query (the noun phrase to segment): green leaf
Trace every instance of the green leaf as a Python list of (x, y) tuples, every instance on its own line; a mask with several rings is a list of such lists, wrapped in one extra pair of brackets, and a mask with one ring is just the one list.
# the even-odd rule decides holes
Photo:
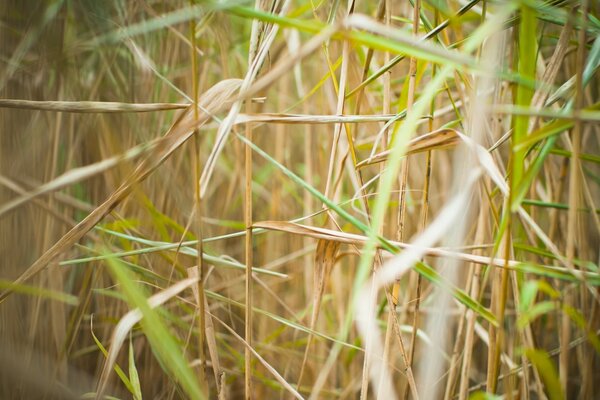
[(138, 372), (135, 363), (135, 358), (131, 338), (130, 336), (129, 347), (129, 376), (133, 390), (133, 394), (134, 400), (142, 400), (142, 395)]
[[(536, 35), (537, 22), (536, 11), (527, 5), (521, 6), (521, 19), (519, 27), (519, 53), (518, 70), (520, 75), (526, 77), (535, 79), (537, 46)], [(529, 122), (529, 116), (523, 115), (518, 115), (514, 117), (514, 128), (512, 136), (513, 148), (511, 156), (512, 161), (511, 186), (512, 191), (515, 192), (522, 178), (523, 174), (524, 162), (526, 153), (525, 149), (518, 147), (527, 135)], [(519, 84), (517, 88), (516, 97), (516, 106), (529, 107), (533, 96), (533, 90), (526, 86)], [(517, 210), (513, 206), (513, 211)]]
[(41, 298), (45, 298), (62, 302), (71, 305), (79, 305), (79, 300), (76, 296), (66, 293), (43, 288), (22, 284), (16, 284), (8, 280), (0, 279), (0, 289), (4, 290), (8, 289), (13, 292), (24, 294)]
[[(514, 269), (521, 272), (533, 274), (550, 278), (554, 278), (572, 282), (581, 282), (581, 279), (576, 276), (569, 270), (565, 268), (546, 266), (527, 262), (525, 263), (521, 263), (515, 266)], [(596, 286), (600, 285), (600, 274), (593, 272), (587, 272), (585, 275), (586, 282), (591, 285)]]
[(517, 325), (521, 330), (528, 325), (534, 320), (539, 317), (548, 313), (556, 309), (557, 305), (555, 301), (544, 301), (535, 304), (521, 313), (517, 321)]
[(504, 399), (504, 397), (490, 393), (481, 391), (478, 391), (474, 393), (469, 397), (469, 400), (500, 400)]
[(571, 319), (586, 335), (589, 341), (592, 345), (597, 353), (600, 354), (600, 339), (593, 329), (591, 329), (585, 317), (581, 313), (580, 311), (570, 306), (565, 304), (563, 306), (563, 310)]
[(560, 295), (548, 282), (540, 280), (533, 281), (527, 281), (521, 289), (520, 302), (520, 312), (527, 312), (533, 305), (538, 292), (541, 291), (549, 295), (553, 299), (557, 299)]
[(542, 350), (529, 348), (531, 349), (526, 349), (525, 353), (526, 357), (530, 360), (539, 373), (541, 378), (545, 385), (547, 396), (548, 394), (550, 400), (559, 400), (563, 399), (562, 388), (555, 368), (550, 358), (546, 352)]

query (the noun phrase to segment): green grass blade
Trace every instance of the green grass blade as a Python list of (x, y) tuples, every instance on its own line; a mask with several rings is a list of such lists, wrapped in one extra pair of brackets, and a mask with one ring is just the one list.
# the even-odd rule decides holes
[(15, 284), (11, 281), (3, 279), (0, 279), (0, 290), (4, 290), (9, 289), (13, 292), (41, 298), (59, 301), (71, 305), (75, 306), (79, 304), (79, 300), (76, 296), (66, 293), (24, 284)]
[[(537, 46), (536, 36), (537, 20), (535, 10), (524, 4), (521, 8), (521, 21), (519, 27), (519, 58), (518, 65), (519, 75), (535, 79)], [(524, 148), (518, 147), (523, 140), (527, 137), (529, 121), (529, 117), (524, 115), (517, 115), (514, 120), (514, 127), (512, 137), (512, 144), (513, 150), (511, 156), (512, 160), (511, 187), (512, 191), (515, 192), (522, 179), (526, 152)], [(516, 106), (529, 107), (534, 93), (532, 89), (521, 85), (517, 86), (516, 101)], [(513, 203), (512, 211), (516, 210)]]
[[(133, 394), (136, 393), (130, 380), (120, 366), (116, 362), (113, 368), (115, 372), (119, 378), (123, 383), (129, 392)], [(108, 352), (94, 333), (93, 329), (91, 329), (91, 334), (94, 341), (99, 350), (100, 350), (106, 359), (108, 356)]]
[(538, 371), (545, 385), (545, 388), (550, 400), (563, 400), (563, 393), (556, 369), (547, 353), (545, 351), (537, 349), (527, 349), (525, 353), (527, 357)]
[(139, 309), (143, 316), (141, 323), (142, 329), (155, 353), (173, 378), (180, 384), (187, 395), (193, 399), (202, 399), (206, 398), (201, 390), (196, 377), (189, 366), (183, 354), (180, 347), (163, 322), (158, 312), (150, 307), (147, 301), (147, 297), (141, 287), (136, 284), (132, 275), (117, 258), (108, 258), (107, 260), (110, 272), (126, 297), (130, 307)]
[(142, 396), (141, 387), (140, 383), (139, 376), (135, 363), (135, 359), (134, 355), (133, 346), (130, 337), (129, 348), (129, 376), (131, 384), (133, 390), (133, 394), (134, 400), (142, 400)]

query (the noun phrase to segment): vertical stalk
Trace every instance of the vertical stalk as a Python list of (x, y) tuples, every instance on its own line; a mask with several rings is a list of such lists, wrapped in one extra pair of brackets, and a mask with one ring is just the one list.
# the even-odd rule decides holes
[[(571, 133), (572, 153), (570, 160), (569, 177), (569, 199), (566, 256), (572, 266), (576, 255), (576, 239), (578, 232), (578, 223), (580, 203), (580, 193), (581, 165), (579, 156), (581, 151), (582, 122), (578, 115), (583, 106), (583, 81), (582, 76), (585, 59), (586, 27), (588, 4), (588, 0), (582, 0), (581, 5), (582, 25), (578, 33), (578, 44), (576, 56), (576, 87), (574, 112), (575, 116), (573, 129)], [(561, 316), (561, 327), (560, 344), (561, 350), (559, 358), (559, 378), (563, 393), (563, 397), (567, 398), (568, 392), (569, 358), (569, 344), (571, 336), (570, 319), (564, 311)], [(569, 306), (574, 300), (574, 296), (566, 289), (564, 305)]]
[[(244, 393), (247, 400), (252, 398), (252, 354), (251, 347), (253, 343), (253, 293), (252, 289), (253, 285), (252, 279), (253, 255), (253, 236), (252, 228), (253, 220), (252, 207), (253, 203), (252, 192), (252, 148), (246, 143), (244, 157), (244, 169), (245, 173), (244, 182), (244, 213), (245, 235), (245, 297), (246, 301), (245, 318), (245, 327), (244, 338), (246, 342), (244, 358)], [(253, 20), (252, 25), (248, 59), (248, 66), (251, 67), (257, 55), (257, 51), (259, 47), (259, 38), (262, 25), (258, 20)], [(245, 138), (252, 142), (252, 132), (250, 124), (245, 124)], [(246, 112), (250, 114), (252, 110), (251, 100), (246, 102)], [(255, 8), (260, 10), (262, 7), (262, 0), (255, 0)]]
[[(398, 228), (398, 240), (402, 241), (404, 237), (404, 226), (406, 218), (406, 189), (408, 177), (409, 165), (409, 156), (406, 156), (403, 161), (402, 168), (402, 176), (400, 184), (400, 210)], [(412, 369), (416, 343), (416, 337), (418, 326), (419, 310), (421, 291), (421, 285), (422, 279), (420, 274), (417, 274), (416, 293), (416, 302), (413, 314), (412, 332), (411, 337), (410, 348), (408, 356), (408, 367)], [(409, 83), (407, 99), (407, 114), (412, 111), (415, 100), (417, 65), (417, 59), (411, 56), (409, 67)], [(421, 0), (415, 0), (413, 7), (413, 11), (412, 20), (413, 18), (412, 32), (413, 36), (417, 37), (419, 28)], [(396, 281), (394, 288), (395, 298), (397, 298), (399, 289), (399, 281)], [(426, 177), (425, 184), (425, 194), (428, 190), (428, 177)], [(427, 161), (429, 169), (430, 155), (428, 151)], [(404, 399), (408, 399), (408, 389), (404, 394)], [(423, 210), (422, 218), (426, 218), (426, 210)]]
[[(311, 124), (306, 124), (304, 128), (305, 132), (304, 145), (304, 154), (305, 180), (309, 185), (313, 186), (313, 173), (312, 158), (313, 147), (312, 136), (313, 132)], [(307, 300), (311, 298), (311, 288), (310, 283), (312, 282), (311, 275), (311, 269), (307, 267), (312, 263), (312, 257), (309, 252), (304, 258), (305, 269), (303, 268), (304, 273), (305, 289), (306, 296), (305, 297)], [(313, 197), (306, 189), (303, 193), (303, 215), (309, 215), (313, 210)], [(312, 239), (305, 237), (303, 241), (304, 248), (310, 246), (312, 242)], [(303, 111), (306, 115), (311, 111), (307, 102), (303, 102)]]
[[(383, 357), (384, 362), (389, 362), (391, 339), (393, 330), (394, 316), (395, 315), (398, 302), (398, 297), (394, 295), (394, 290), (397, 284), (394, 284), (392, 288), (392, 295), (390, 296), (392, 300), (388, 314), (386, 334), (385, 339)], [(391, 112), (391, 70), (387, 70), (383, 75), (383, 106), (382, 111), (385, 116)], [(391, 25), (391, 0), (385, 0), (380, 2), (380, 7), (383, 6), (384, 21), (387, 26)], [(389, 129), (385, 130), (383, 138), (383, 145), (387, 149), (389, 145)], [(385, 52), (384, 57), (384, 64), (387, 65), (390, 60), (390, 52)], [(357, 97), (357, 109), (360, 105), (360, 97), (363, 91), (360, 91)], [(386, 163), (382, 163), (379, 171), (382, 172)], [(381, 387), (383, 380), (383, 375), (379, 385)]]
[[(197, 238), (196, 251), (197, 249), (198, 281), (198, 334), (199, 372), (198, 370), (200, 386), (207, 397), (209, 396), (209, 389), (206, 377), (206, 370), (207, 366), (206, 357), (206, 316), (204, 290), (205, 284), (205, 268), (203, 258), (202, 214), (201, 199), (201, 184), (200, 139), (198, 129), (194, 133), (194, 149), (193, 153), (194, 175), (194, 229)], [(199, 88), (195, 33), (195, 24), (193, 19), (189, 22), (190, 30), (191, 51), (192, 63), (193, 105), (194, 118), (197, 122), (199, 117), (198, 110), (198, 98)]]
[[(513, 204), (523, 174), (525, 162), (526, 150), (521, 148), (517, 147), (527, 136), (529, 124), (529, 116), (515, 116), (513, 128), (511, 151), (511, 162), (510, 189), (508, 198), (505, 204), (505, 208), (500, 231), (504, 233), (502, 245), (504, 259), (509, 261), (511, 253), (513, 224), (512, 213), (519, 204)], [(508, 286), (510, 269), (505, 265), (498, 280), (494, 280), (492, 300), (492, 307), (499, 321), (499, 328), (490, 327), (490, 343), (488, 355), (487, 390), (492, 393), (496, 393), (500, 363), (500, 355), (502, 351), (504, 336), (505, 309), (508, 296)], [(518, 70), (520, 75), (527, 78), (535, 79), (537, 46), (536, 38), (537, 22), (536, 11), (527, 4), (523, 4), (520, 8), (521, 16), (518, 35)], [(515, 97), (517, 106), (530, 106), (533, 95), (533, 89), (522, 85), (518, 85)]]
[[(245, 348), (245, 399), (252, 399), (251, 391), (252, 389), (251, 380), (251, 361), (252, 353), (250, 349), (252, 345), (252, 327), (253, 323), (252, 312), (253, 305), (252, 290), (252, 276), (253, 254), (252, 226), (253, 222), (252, 207), (252, 150), (250, 146), (246, 144), (245, 149), (245, 190), (244, 213), (244, 219), (246, 228), (245, 243), (245, 259), (246, 265), (245, 288), (246, 307), (245, 320), (245, 339), (248, 345)], [(245, 125), (245, 137), (252, 143), (252, 131), (249, 123)], [(248, 101), (246, 105), (246, 112), (252, 113), (252, 103)]]
[[(466, 400), (468, 395), (469, 375), (473, 355), (474, 335), (474, 328), (476, 320), (476, 314), (469, 308), (466, 312), (466, 329), (461, 370), (458, 396), (459, 400)], [(480, 289), (480, 283), (482, 266), (478, 265), (472, 265), (469, 272), (473, 271), (469, 289), (469, 295), (474, 298), (478, 297)], [(477, 224), (477, 231), (475, 235), (475, 243), (483, 243), (487, 226), (486, 214), (482, 210), (479, 216), (479, 220)]]

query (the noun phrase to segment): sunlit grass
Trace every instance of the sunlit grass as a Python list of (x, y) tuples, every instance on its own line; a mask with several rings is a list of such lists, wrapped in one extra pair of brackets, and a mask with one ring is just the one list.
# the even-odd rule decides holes
[(600, 7), (593, 1), (341, 1), (49, 1), (25, 1), (1, 3), (0, 134), (0, 292), (1, 340), (0, 397), (5, 398), (357, 398), (406, 399), (593, 398), (600, 386), (594, 375), (600, 361), (600, 247), (600, 168), (598, 68), (600, 64)]

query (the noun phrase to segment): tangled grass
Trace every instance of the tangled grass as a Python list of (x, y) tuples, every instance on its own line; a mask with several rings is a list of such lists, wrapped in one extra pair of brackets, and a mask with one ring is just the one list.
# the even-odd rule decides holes
[(2, 55), (0, 74), (0, 339), (0, 397), (5, 398), (207, 398), (592, 399), (600, 390), (600, 290), (600, 185), (599, 126), (600, 5), (597, 1), (542, 0), (272, 1), (50, 0), (7, 0), (0, 4)]

